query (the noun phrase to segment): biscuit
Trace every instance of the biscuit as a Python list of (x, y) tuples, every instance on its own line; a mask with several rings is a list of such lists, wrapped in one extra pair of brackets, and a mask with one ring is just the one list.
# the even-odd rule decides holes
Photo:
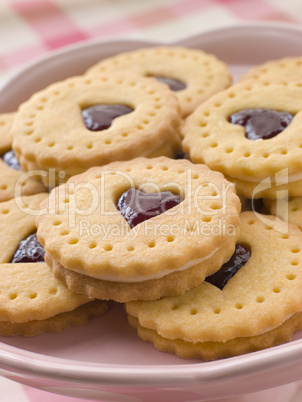
[(182, 358), (189, 359), (198, 358), (207, 361), (216, 360), (220, 358), (226, 358), (248, 353), (278, 345), (290, 341), (293, 333), (302, 329), (302, 313), (297, 313), (284, 322), (281, 326), (264, 334), (246, 338), (242, 337), (229, 340), (225, 342), (213, 342), (209, 341), (193, 343), (184, 341), (183, 339), (168, 339), (159, 335), (157, 331), (150, 329), (141, 326), (136, 318), (128, 314), (128, 321), (131, 326), (136, 329), (139, 337), (143, 340), (154, 344), (157, 349), (163, 352), (173, 353)]
[(301, 231), (302, 229), (302, 197), (292, 197), (288, 198), (274, 200), (264, 199), (264, 205), (272, 215), (274, 215), (287, 222), (290, 222), (297, 225)]
[(0, 150), (1, 154), (6, 151), (10, 149), (11, 149), (11, 139), (10, 132), (13, 122), (14, 116), (15, 118), (15, 113), (4, 113), (0, 115), (0, 129), (1, 137)]
[(280, 179), (276, 184), (270, 176), (262, 182), (258, 183), (253, 183), (229, 177), (230, 176), (225, 175), (226, 179), (234, 184), (237, 192), (240, 197), (244, 197), (249, 199), (258, 200), (262, 198), (273, 200), (284, 197), (288, 196), (293, 197), (298, 197), (301, 192), (300, 186), (302, 186), (302, 180), (297, 180), (292, 182), (288, 182), (288, 178), (285, 171), (285, 176), (280, 175)]
[(92, 318), (106, 313), (108, 308), (104, 302), (96, 301), (90, 301), (87, 303), (83, 304), (71, 311), (60, 313), (52, 317), (44, 319), (18, 323), (6, 321), (0, 321), (0, 335), (8, 337), (15, 336), (31, 337), (39, 335), (43, 333), (56, 333), (61, 332), (71, 327), (81, 326), (86, 324)]
[[(52, 268), (55, 277), (66, 284), (69, 289), (74, 292), (86, 294), (88, 297), (97, 299), (112, 300), (123, 303), (132, 300), (153, 300), (158, 299), (164, 295), (179, 295), (203, 282), (206, 276), (206, 273), (211, 274), (217, 270), (217, 266), (221, 266), (226, 260), (225, 251), (219, 250), (209, 257), (205, 263), (197, 265), (184, 271), (177, 272), (173, 272), (159, 279), (152, 279), (141, 282), (126, 282), (108, 281), (90, 277), (65, 268), (47, 254), (45, 256), (46, 262)], [(231, 237), (225, 241), (224, 248), (233, 250), (233, 240)]]
[[(86, 293), (95, 298), (113, 299), (120, 302), (135, 298), (150, 299), (161, 297), (165, 294), (178, 294), (202, 282), (205, 276), (214, 272), (222, 261), (226, 261), (233, 254), (239, 222), (240, 201), (235, 193), (234, 188), (220, 173), (212, 171), (204, 165), (195, 165), (186, 160), (174, 160), (164, 157), (151, 159), (139, 158), (130, 161), (113, 163), (106, 166), (92, 168), (80, 175), (72, 177), (69, 181), (51, 192), (48, 202), (42, 203), (42, 214), (37, 217), (36, 222), (38, 228), (37, 235), (47, 252), (47, 260), (61, 279), (65, 277), (65, 281), (72, 290)], [(134, 190), (133, 199), (139, 207), (140, 198), (135, 198), (139, 193), (148, 200), (160, 198), (164, 193), (170, 192), (171, 196), (180, 197), (180, 201), (168, 210), (165, 209), (132, 227), (118, 209), (119, 202), (128, 192)]]
[(178, 297), (166, 297), (156, 301), (133, 301), (126, 304), (126, 310), (129, 316), (129, 322), (138, 329), (138, 335), (152, 343), (161, 350), (174, 353), (185, 358), (199, 358), (205, 360), (212, 360), (250, 352), (270, 347), (289, 340), (295, 331), (302, 329), (302, 300), (301, 296), (302, 284), (302, 250), (301, 246), (302, 234), (295, 225), (288, 225), (282, 221), (271, 216), (257, 215), (250, 211), (241, 213), (241, 228), (237, 244), (241, 244), (250, 249), (250, 258), (221, 289), (212, 283), (209, 278), (199, 286)]
[[(241, 194), (248, 198), (268, 197), (273, 198), (277, 190), (273, 188), (283, 184), (290, 185), (293, 195), (302, 195), (302, 188), (298, 185), (301, 181), (302, 161), (302, 137), (300, 128), (302, 123), (302, 81), (282, 81), (277, 82), (257, 81), (239, 83), (228, 89), (217, 94), (197, 108), (195, 112), (188, 117), (182, 129), (182, 133), (184, 137), (182, 145), (184, 150), (194, 163), (206, 163), (211, 169), (220, 171), (229, 179), (239, 184), (237, 190)], [(266, 119), (260, 125), (264, 126), (271, 120), (273, 128), (269, 127), (265, 139), (260, 137), (248, 138), (251, 123), (254, 117), (251, 113), (258, 113), (258, 118)], [(246, 123), (231, 123), (230, 119), (237, 115), (250, 112), (250, 117), (240, 119)], [(278, 177), (282, 174), (284, 175), (279, 181)]]
[[(100, 166), (116, 160), (127, 160), (139, 156), (152, 157), (163, 153), (170, 157), (174, 156), (180, 149), (180, 143), (178, 127), (181, 119), (179, 104), (174, 94), (164, 85), (159, 83), (154, 79), (149, 79), (135, 75), (115, 72), (117, 73), (105, 73), (96, 77), (73, 77), (61, 82), (53, 84), (34, 95), (19, 108), (12, 130), (13, 146), (23, 170), (43, 169), (44, 173), (40, 176), (44, 182), (48, 184), (50, 168), (56, 172), (56, 184), (65, 181), (71, 176), (82, 172), (93, 166)], [(108, 123), (108, 107), (110, 114), (114, 108), (123, 113)], [(93, 124), (101, 107), (102, 118), (107, 124)]]
[(35, 195), (18, 198), (0, 203), (0, 213), (1, 217), (0, 224), (1, 250), (0, 263), (1, 267), (0, 300), (0, 335), (9, 336), (21, 335), (26, 336), (33, 336), (45, 332), (58, 332), (71, 326), (84, 324), (92, 317), (105, 313), (107, 309), (106, 302), (92, 300), (83, 295), (73, 293), (61, 282), (54, 278), (51, 268), (42, 260), (42, 256), (37, 254), (37, 249), (28, 252), (25, 257), (34, 256), (33, 260), (40, 262), (20, 262), (25, 260), (16, 259), (20, 254), (20, 244), (36, 230), (35, 223), (35, 216), (39, 211), (39, 205), (49, 194), (41, 193)]
[(213, 55), (208, 54), (200, 50), (181, 47), (166, 47), (162, 46), (158, 47), (145, 48), (129, 52), (119, 54), (110, 58), (104, 59), (89, 69), (86, 74), (92, 76), (113, 71), (127, 71), (150, 77), (156, 77), (163, 82), (166, 82), (172, 89), (175, 88), (175, 93), (180, 103), (183, 117), (188, 116), (201, 103), (217, 92), (226, 88), (231, 84), (231, 76), (225, 63), (219, 60)]
[(239, 81), (254, 80), (264, 80), (283, 79), (288, 80), (289, 78), (298, 79), (302, 79), (302, 57), (288, 57), (280, 59), (268, 61), (260, 65), (258, 65), (252, 68), (245, 74), (239, 78)]
[[(15, 113), (0, 114), (0, 190), (0, 202), (13, 198), (20, 190), (22, 195), (29, 195), (45, 191), (45, 187), (37, 180), (32, 177), (30, 177), (23, 181), (21, 176), (24, 174), (21, 169), (11, 150), (12, 142), (10, 133), (15, 115)], [(3, 158), (10, 156), (10, 162), (13, 162), (14, 168), (12, 168), (4, 162)]]

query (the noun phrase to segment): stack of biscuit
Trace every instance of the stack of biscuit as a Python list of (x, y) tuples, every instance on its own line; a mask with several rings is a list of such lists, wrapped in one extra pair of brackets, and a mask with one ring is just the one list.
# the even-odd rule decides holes
[[(19, 171), (15, 181), (22, 182), (24, 176), (37, 186), (25, 192), (26, 185), (15, 199), (13, 191), (0, 206), (4, 225), (13, 227), (5, 237), (3, 259), (5, 277), (0, 294), (4, 297), (0, 328), (0, 334), (32, 336), (47, 331), (57, 332), (69, 326), (82, 324), (90, 318), (105, 313), (109, 301), (124, 303), (129, 322), (141, 338), (154, 344), (159, 350), (174, 353), (181, 357), (211, 360), (247, 353), (286, 342), (302, 327), (301, 231), (295, 222), (288, 224), (283, 215), (277, 212), (281, 195), (302, 196), (299, 184), (302, 158), (302, 137), (300, 133), (302, 84), (299, 73), (300, 60), (277, 61), (254, 70), (231, 87), (231, 74), (223, 62), (201, 50), (161, 46), (124, 53), (99, 62), (82, 75), (53, 84), (35, 94), (14, 113), (2, 117), (8, 120), (3, 155), (11, 146)], [(291, 77), (269, 74), (275, 64), (291, 64)], [(261, 211), (252, 211), (250, 200), (261, 200)], [(17, 284), (10, 278), (14, 269), (20, 279)], [(242, 214), (240, 200), (246, 200)], [(283, 214), (287, 204), (283, 199)], [(55, 301), (47, 308), (50, 298)]]
[(22, 335), (27, 337), (37, 335), (46, 332), (59, 332), (71, 326), (83, 325), (92, 317), (104, 314), (107, 310), (108, 306), (105, 301), (96, 301), (84, 295), (77, 294), (71, 291), (60, 281), (54, 277), (50, 268), (44, 261), (44, 250), (38, 242), (36, 236), (35, 218), (39, 211), (41, 201), (48, 198), (48, 193), (39, 193), (34, 195), (19, 197), (0, 203), (1, 257), (0, 314), (0, 334), (6, 336)]

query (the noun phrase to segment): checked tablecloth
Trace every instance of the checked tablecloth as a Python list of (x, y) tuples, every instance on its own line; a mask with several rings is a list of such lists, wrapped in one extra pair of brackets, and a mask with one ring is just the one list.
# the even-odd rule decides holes
[[(272, 21), (296, 24), (302, 23), (302, 0), (140, 0), (0, 0), (0, 85), (11, 72), (37, 57), (60, 47), (89, 39), (128, 38), (169, 41), (200, 32), (205, 29), (218, 27), (222, 25), (255, 21)], [(85, 400), (61, 396), (30, 388), (0, 377), (0, 402), (74, 402)], [(292, 402), (302, 402), (302, 393), (294, 384), (290, 389)], [(279, 394), (281, 399), (274, 402), (284, 402), (283, 396)], [(249, 402), (248, 396), (243, 400)], [(227, 402), (234, 402), (229, 398)]]

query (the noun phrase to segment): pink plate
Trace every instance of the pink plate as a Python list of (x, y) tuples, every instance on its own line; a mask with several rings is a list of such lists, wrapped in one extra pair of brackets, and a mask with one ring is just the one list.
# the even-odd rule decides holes
[[(0, 338), (0, 374), (15, 381), (55, 393), (101, 401), (200, 401), (232, 397), (232, 401), (271, 400), (286, 402), (292, 400), (302, 400), (296, 385), (290, 384), (302, 380), (302, 333), (297, 333), (289, 343), (262, 351), (241, 356), (207, 363), (180, 359), (176, 356), (159, 352), (153, 346), (138, 339), (134, 330), (128, 326), (122, 305), (114, 304), (107, 315), (93, 320), (86, 326), (70, 329), (58, 334), (46, 334), (33, 338)], [(302, 29), (295, 26), (268, 24), (252, 24), (243, 26), (230, 26), (203, 32), (172, 44), (200, 48), (216, 55), (227, 63), (235, 79), (249, 67), (267, 60), (288, 56), (301, 56)], [(157, 44), (150, 42), (121, 40), (108, 42), (90, 41), (55, 52), (27, 66), (12, 76), (0, 89), (0, 113), (13, 111), (34, 92), (50, 83), (72, 75), (83, 73), (89, 66), (101, 59), (119, 52)], [(239, 396), (257, 392), (254, 396)], [(264, 391), (275, 387), (279, 387), (274, 390)]]

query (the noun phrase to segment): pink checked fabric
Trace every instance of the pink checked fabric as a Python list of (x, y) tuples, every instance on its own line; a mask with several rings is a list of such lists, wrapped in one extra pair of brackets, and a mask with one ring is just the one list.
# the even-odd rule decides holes
[[(128, 38), (171, 41), (179, 38), (197, 33), (201, 30), (212, 28), (227, 24), (249, 21), (273, 21), (297, 24), (302, 22), (302, 0), (141, 0), (0, 0), (0, 86), (3, 79), (16, 68), (46, 53), (63, 46), (93, 38)], [(76, 402), (85, 400), (61, 396), (30, 388), (0, 377), (0, 402)], [(293, 389), (293, 402), (302, 401), (301, 391)]]
[(162, 40), (175, 40), (183, 36), (196, 33), (203, 29), (214, 27), (224, 24), (258, 20), (288, 22), (297, 23), (302, 21), (302, 3), (298, 0), (145, 0), (141, 1), (127, 0), (0, 0), (0, 79), (13, 69), (25, 63), (54, 49), (91, 38), (105, 38), (120, 37)]

